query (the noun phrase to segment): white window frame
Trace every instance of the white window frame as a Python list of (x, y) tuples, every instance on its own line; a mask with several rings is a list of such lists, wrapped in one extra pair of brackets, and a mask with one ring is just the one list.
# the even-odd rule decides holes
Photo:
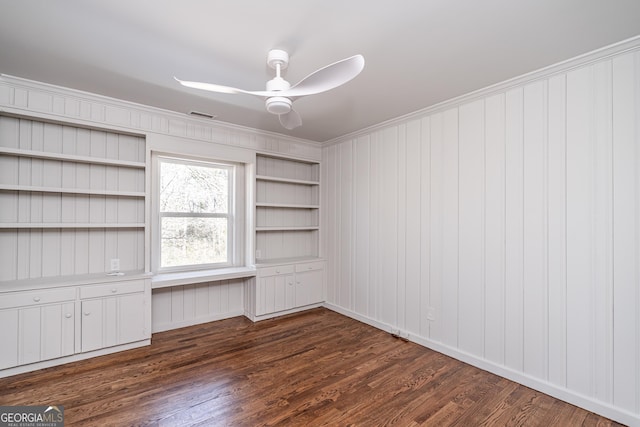
[[(153, 228), (152, 251), (156, 253), (153, 257), (153, 271), (157, 273), (164, 273), (218, 269), (232, 266), (237, 264), (239, 252), (238, 247), (238, 231), (243, 225), (237, 223), (239, 219), (238, 198), (236, 193), (238, 172), (237, 164), (210, 159), (204, 159), (168, 154), (154, 153), (152, 162), (156, 171), (154, 175), (153, 196), (153, 211), (155, 222)], [(220, 168), (229, 170), (228, 213), (223, 214), (217, 213), (164, 213), (160, 211), (161, 163), (168, 163)], [(167, 267), (161, 267), (161, 221), (163, 217), (170, 217), (191, 218), (195, 217), (208, 218), (227, 218), (228, 229), (227, 242), (227, 261), (219, 263), (198, 264)]]

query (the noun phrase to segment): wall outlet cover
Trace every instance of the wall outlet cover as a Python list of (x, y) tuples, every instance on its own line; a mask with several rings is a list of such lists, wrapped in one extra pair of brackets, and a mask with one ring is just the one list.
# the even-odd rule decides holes
[(110, 262), (110, 269), (112, 272), (116, 272), (120, 270), (120, 260), (118, 259), (111, 259)]

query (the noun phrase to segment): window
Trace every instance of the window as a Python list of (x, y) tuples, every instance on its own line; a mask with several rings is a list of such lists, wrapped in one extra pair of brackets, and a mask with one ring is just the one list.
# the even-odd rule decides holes
[(159, 175), (158, 184), (158, 208), (159, 271), (165, 271), (223, 267), (233, 264), (234, 252), (234, 186), (235, 166), (230, 164), (220, 164), (211, 162), (159, 157), (158, 162)]

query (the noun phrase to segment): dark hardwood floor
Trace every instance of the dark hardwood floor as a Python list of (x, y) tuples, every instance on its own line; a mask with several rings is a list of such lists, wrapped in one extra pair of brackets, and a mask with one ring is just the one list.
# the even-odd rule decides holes
[(255, 324), (241, 317), (155, 334), (151, 346), (7, 378), (0, 380), (0, 405), (64, 405), (66, 426), (205, 426), (228, 425), (251, 426), (265, 425), (398, 426), (428, 425), (433, 426), (603, 426), (620, 425), (594, 414), (412, 343), (396, 339), (383, 332), (325, 309), (315, 310)]

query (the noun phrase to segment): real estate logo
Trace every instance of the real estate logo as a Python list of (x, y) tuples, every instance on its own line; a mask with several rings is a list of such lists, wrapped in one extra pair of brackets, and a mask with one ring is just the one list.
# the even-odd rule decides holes
[(0, 427), (64, 427), (64, 406), (0, 406)]

